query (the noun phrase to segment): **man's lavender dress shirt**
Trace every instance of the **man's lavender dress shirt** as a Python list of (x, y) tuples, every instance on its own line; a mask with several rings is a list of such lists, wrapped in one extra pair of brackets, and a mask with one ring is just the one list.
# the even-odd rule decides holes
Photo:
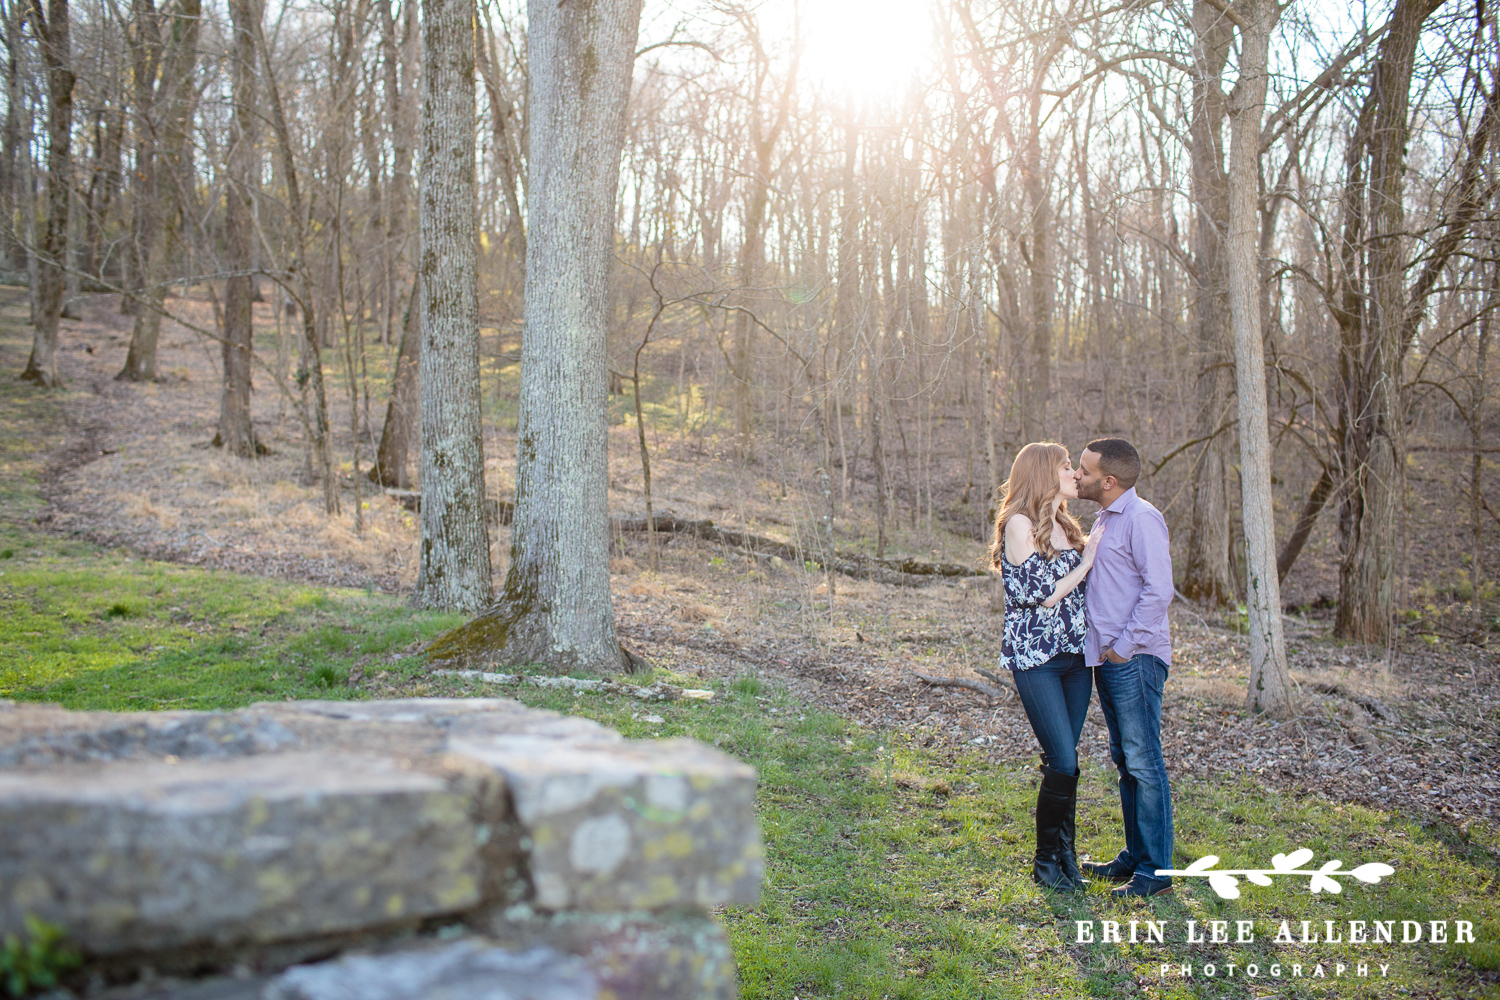
[(1168, 532), (1162, 513), (1130, 488), (1099, 514), (1106, 531), (1087, 581), (1086, 606), (1089, 626), (1085, 643), (1086, 664), (1091, 667), (1103, 662), (1103, 651), (1112, 646), (1117, 656), (1126, 659), (1139, 654), (1152, 654), (1170, 666), (1171, 648), (1167, 614), (1174, 592)]

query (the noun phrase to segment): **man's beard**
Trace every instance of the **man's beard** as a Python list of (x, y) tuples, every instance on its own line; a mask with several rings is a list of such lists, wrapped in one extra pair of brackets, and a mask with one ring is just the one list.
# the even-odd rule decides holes
[(1079, 498), (1093, 502), (1098, 503), (1103, 492), (1097, 488), (1098, 484), (1089, 484), (1077, 483), (1076, 490)]

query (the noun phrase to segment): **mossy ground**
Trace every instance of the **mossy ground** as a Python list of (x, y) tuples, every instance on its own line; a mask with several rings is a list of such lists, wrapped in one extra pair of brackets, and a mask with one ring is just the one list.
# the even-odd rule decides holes
[[(912, 733), (872, 731), (801, 703), (785, 690), (752, 674), (718, 682), (715, 701), (647, 705), (620, 697), (488, 686), (427, 674), (419, 643), (458, 623), (456, 617), (410, 611), (398, 597), (309, 586), (160, 563), (45, 534), (34, 523), (42, 458), (56, 444), (69, 397), (2, 378), (0, 390), (0, 697), (101, 709), (224, 708), (282, 698), (505, 694), (531, 704), (598, 719), (634, 738), (694, 736), (756, 765), (761, 775), (759, 805), (768, 863), (763, 902), (725, 912), (746, 998), (1191, 997), (1459, 997), (1500, 995), (1500, 905), (1495, 857), (1477, 845), (1495, 834), (1421, 825), (1399, 814), (1268, 790), (1237, 774), (1176, 784), (1179, 864), (1213, 852), (1235, 867), (1265, 865), (1273, 853), (1308, 847), (1322, 860), (1389, 862), (1397, 873), (1375, 887), (1351, 883), (1341, 895), (1309, 895), (1304, 879), (1282, 879), (1225, 902), (1196, 879), (1171, 896), (1143, 902), (1117, 902), (1101, 887), (1077, 899), (1048, 895), (1028, 880), (1035, 771), (1030, 761), (989, 761), (983, 754), (924, 747)], [(1473, 920), (1478, 944), (1273, 945), (1275, 922), (1306, 920), (1450, 920)], [(1120, 819), (1110, 773), (1090, 763), (1081, 786), (1080, 845), (1102, 856), (1117, 848)], [(1078, 944), (1076, 920), (1165, 921), (1165, 944)], [(1183, 941), (1185, 920), (1256, 920), (1256, 944), (1190, 945)], [(0, 370), (20, 371), (25, 345), (0, 341)]]

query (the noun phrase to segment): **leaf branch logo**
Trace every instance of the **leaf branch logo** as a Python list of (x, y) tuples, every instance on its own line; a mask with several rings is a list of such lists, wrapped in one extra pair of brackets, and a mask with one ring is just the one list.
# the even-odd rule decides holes
[(1340, 893), (1343, 887), (1338, 879), (1348, 875), (1364, 883), (1373, 884), (1394, 873), (1394, 867), (1378, 862), (1365, 864), (1348, 871), (1341, 871), (1342, 862), (1336, 859), (1325, 862), (1321, 868), (1304, 870), (1299, 867), (1312, 860), (1315, 852), (1304, 848), (1285, 854), (1278, 853), (1273, 857), (1270, 869), (1234, 869), (1214, 870), (1220, 859), (1215, 855), (1206, 855), (1182, 870), (1158, 869), (1156, 876), (1206, 877), (1211, 888), (1223, 899), (1235, 899), (1240, 897), (1239, 875), (1257, 886), (1273, 886), (1273, 876), (1309, 876), (1309, 892), (1316, 894), (1321, 892)]

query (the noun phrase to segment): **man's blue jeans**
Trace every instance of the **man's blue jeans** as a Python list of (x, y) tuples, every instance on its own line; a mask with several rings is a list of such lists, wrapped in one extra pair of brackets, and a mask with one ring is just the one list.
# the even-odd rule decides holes
[(1070, 777), (1078, 772), (1077, 747), (1088, 709), (1092, 688), (1092, 675), (1081, 653), (1062, 653), (1042, 664), (1025, 670), (1016, 670), (1012, 674), (1021, 702), (1038, 741), (1046, 767)]
[(1106, 661), (1095, 668), (1095, 680), (1109, 735), (1110, 754), (1117, 767), (1126, 844), (1118, 859), (1140, 873), (1155, 878), (1155, 870), (1173, 867), (1173, 822), (1170, 789), (1161, 749), (1160, 728), (1163, 689), (1169, 667), (1157, 656), (1141, 654), (1119, 664)]

